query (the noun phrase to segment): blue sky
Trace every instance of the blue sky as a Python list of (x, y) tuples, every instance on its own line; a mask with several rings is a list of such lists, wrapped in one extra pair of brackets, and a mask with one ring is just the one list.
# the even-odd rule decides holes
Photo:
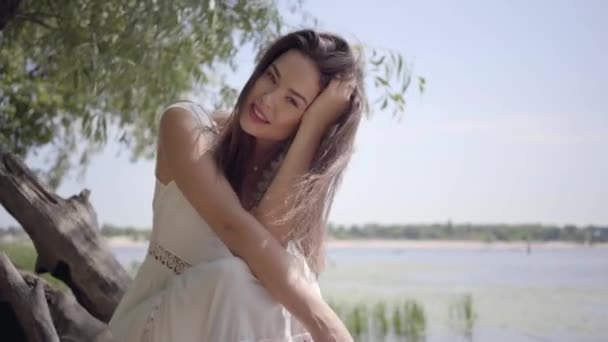
[[(331, 217), (334, 223), (432, 223), (437, 222), (578, 224), (608, 224), (608, 45), (606, 38), (608, 2), (596, 1), (318, 1), (305, 1), (305, 8), (320, 20), (321, 29), (343, 34), (352, 41), (360, 41), (370, 46), (393, 49), (405, 55), (415, 74), (425, 76), (429, 85), (422, 96), (412, 87), (408, 96), (409, 106), (400, 123), (392, 119), (390, 113), (379, 113), (362, 124), (357, 141), (357, 149), (335, 202)], [(57, 191), (66, 197), (86, 187), (92, 190), (91, 200), (101, 223), (150, 227), (153, 189), (153, 161), (143, 161), (132, 165), (124, 152), (116, 159), (117, 145), (110, 142), (106, 150), (95, 158), (83, 180), (69, 179)], [(252, 68), (253, 56), (249, 50), (239, 54), (240, 71), (234, 77), (235, 84), (245, 79)], [(8, 214), (0, 210), (0, 226), (15, 223)], [(373, 100), (377, 94), (370, 88), (370, 96)]]

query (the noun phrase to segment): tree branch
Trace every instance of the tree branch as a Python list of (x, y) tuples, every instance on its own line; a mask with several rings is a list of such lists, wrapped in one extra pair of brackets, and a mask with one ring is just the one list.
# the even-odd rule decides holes
[[(43, 279), (26, 271), (17, 271), (8, 258), (0, 252), (0, 304), (7, 300), (11, 313), (0, 312), (0, 316), (17, 316), (18, 327), (14, 326), (4, 325), (2, 331), (2, 337), (11, 340), (22, 340), (24, 332), (31, 341), (31, 335), (37, 334), (33, 341), (46, 341), (44, 336), (40, 337), (38, 331), (42, 325), (32, 325), (29, 319), (17, 314), (18, 311), (32, 311), (37, 308), (41, 311), (45, 319), (45, 331), (50, 334), (50, 330), (56, 331), (55, 335), (59, 337), (61, 341), (86, 341), (107, 342), (112, 341), (112, 336), (105, 323), (101, 322), (90, 314), (78, 303), (70, 292), (57, 289)], [(12, 298), (25, 291), (35, 292), (37, 305), (28, 304), (24, 306), (23, 302), (17, 302)], [(12, 284), (19, 283), (22, 290), (17, 289)], [(6, 305), (0, 305), (0, 311), (6, 311)], [(2, 276), (9, 273), (8, 277)], [(51, 327), (47, 327), (50, 321)]]
[(59, 342), (59, 338), (56, 331), (51, 318), (48, 305), (45, 298), (42, 283), (36, 280), (32, 289), (21, 276), (19, 272), (13, 265), (4, 253), (0, 253), (0, 291), (5, 294), (15, 313), (22, 327), (27, 327), (24, 331), (29, 341), (55, 342)]
[(99, 232), (96, 214), (88, 200), (91, 191), (85, 189), (80, 194), (72, 196), (66, 200), (55, 194), (44, 184), (17, 158), (9, 153), (0, 150), (0, 203), (21, 225), (31, 238), (38, 253), (35, 273), (49, 272), (70, 287), (77, 301), (95, 317), (105, 322), (109, 321), (114, 310), (131, 280), (128, 274), (113, 255)]
[(18, 8), (22, 0), (3, 0), (0, 4), (0, 32), (5, 27), (8, 22), (12, 20), (15, 16)]
[(43, 20), (32, 14), (22, 13), (24, 14), (18, 14), (14, 15), (15, 20), (16, 19), (20, 19), (24, 21), (30, 21), (34, 23), (38, 24), (50, 30), (55, 30), (58, 28), (52, 26), (45, 22)]

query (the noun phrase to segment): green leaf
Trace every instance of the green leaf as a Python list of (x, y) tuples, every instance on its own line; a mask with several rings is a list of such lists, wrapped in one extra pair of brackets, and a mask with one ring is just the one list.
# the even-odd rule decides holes
[(373, 65), (378, 66), (384, 63), (384, 61), (386, 57), (387, 56), (380, 56), (382, 57), (378, 58), (375, 62), (372, 58), (371, 62)]
[(426, 85), (426, 79), (422, 77), (418, 77), (419, 89), (420, 93), (423, 93), (425, 89)]
[[(48, 146), (50, 142), (63, 138), (61, 127), (73, 123), (83, 128), (68, 130), (64, 141), (81, 140), (83, 149), (105, 143), (113, 122), (129, 135), (124, 139), (134, 159), (147, 158), (154, 155), (156, 121), (153, 114), (170, 101), (182, 98), (187, 94), (210, 94), (209, 104), (215, 100), (227, 107), (233, 105), (237, 92), (226, 89), (229, 71), (240, 64), (236, 57), (242, 46), (251, 46), (258, 51), (287, 28), (279, 2), (257, 2), (237, 1), (233, 4), (219, 1), (158, 0), (148, 3), (131, 0), (85, 0), (61, 5), (61, 15), (46, 1), (23, 2), (22, 13), (36, 13), (39, 20), (48, 25), (35, 25), (25, 20), (11, 21), (0, 32), (2, 42), (0, 80), (0, 92), (4, 95), (2, 112), (17, 118), (23, 113), (46, 113), (42, 120), (10, 120), (13, 132), (20, 132), (8, 138), (11, 150), (32, 153), (45, 146), (58, 151), (59, 147)], [(399, 51), (381, 50), (361, 44), (353, 46), (355, 50), (371, 50), (371, 57), (367, 61), (372, 70), (370, 76), (380, 95), (366, 103), (367, 115), (371, 112), (370, 104), (374, 99), (374, 108), (399, 107), (400, 99), (391, 97), (392, 89), (400, 89), (406, 65)], [(294, 14), (304, 12), (301, 0), (292, 0)], [(65, 155), (77, 147), (65, 144)], [(50, 161), (47, 165), (67, 165)], [(420, 90), (426, 83), (419, 80)], [(99, 122), (93, 115), (101, 115)]]
[(385, 86), (388, 86), (388, 81), (385, 79), (379, 76), (376, 76), (375, 80), (379, 83)]
[(400, 74), (402, 69), (403, 63), (403, 58), (400, 54), (398, 58), (398, 63), (397, 74)]

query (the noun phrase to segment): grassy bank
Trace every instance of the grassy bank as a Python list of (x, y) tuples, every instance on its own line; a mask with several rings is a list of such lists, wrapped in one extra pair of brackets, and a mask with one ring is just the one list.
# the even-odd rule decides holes
[[(5, 253), (17, 268), (34, 274), (36, 260), (38, 255), (33, 244), (29, 241), (20, 241), (18, 242), (13, 242), (9, 243), (5, 242), (0, 242), (0, 252)], [(47, 273), (41, 276), (41, 277), (58, 289), (65, 291), (70, 289), (60, 280)]]

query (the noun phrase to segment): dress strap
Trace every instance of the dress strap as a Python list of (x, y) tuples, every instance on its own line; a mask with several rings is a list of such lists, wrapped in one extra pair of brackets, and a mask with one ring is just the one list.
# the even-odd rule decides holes
[[(180, 100), (169, 105), (163, 109), (160, 113), (160, 115), (164, 114), (168, 109), (176, 107), (184, 109), (192, 113), (198, 120), (201, 127), (207, 130), (211, 131), (215, 133), (219, 133), (219, 128), (215, 122), (212, 118), (210, 113), (203, 106), (198, 103), (192, 101), (186, 100)], [(160, 117), (156, 120), (159, 121)]]

